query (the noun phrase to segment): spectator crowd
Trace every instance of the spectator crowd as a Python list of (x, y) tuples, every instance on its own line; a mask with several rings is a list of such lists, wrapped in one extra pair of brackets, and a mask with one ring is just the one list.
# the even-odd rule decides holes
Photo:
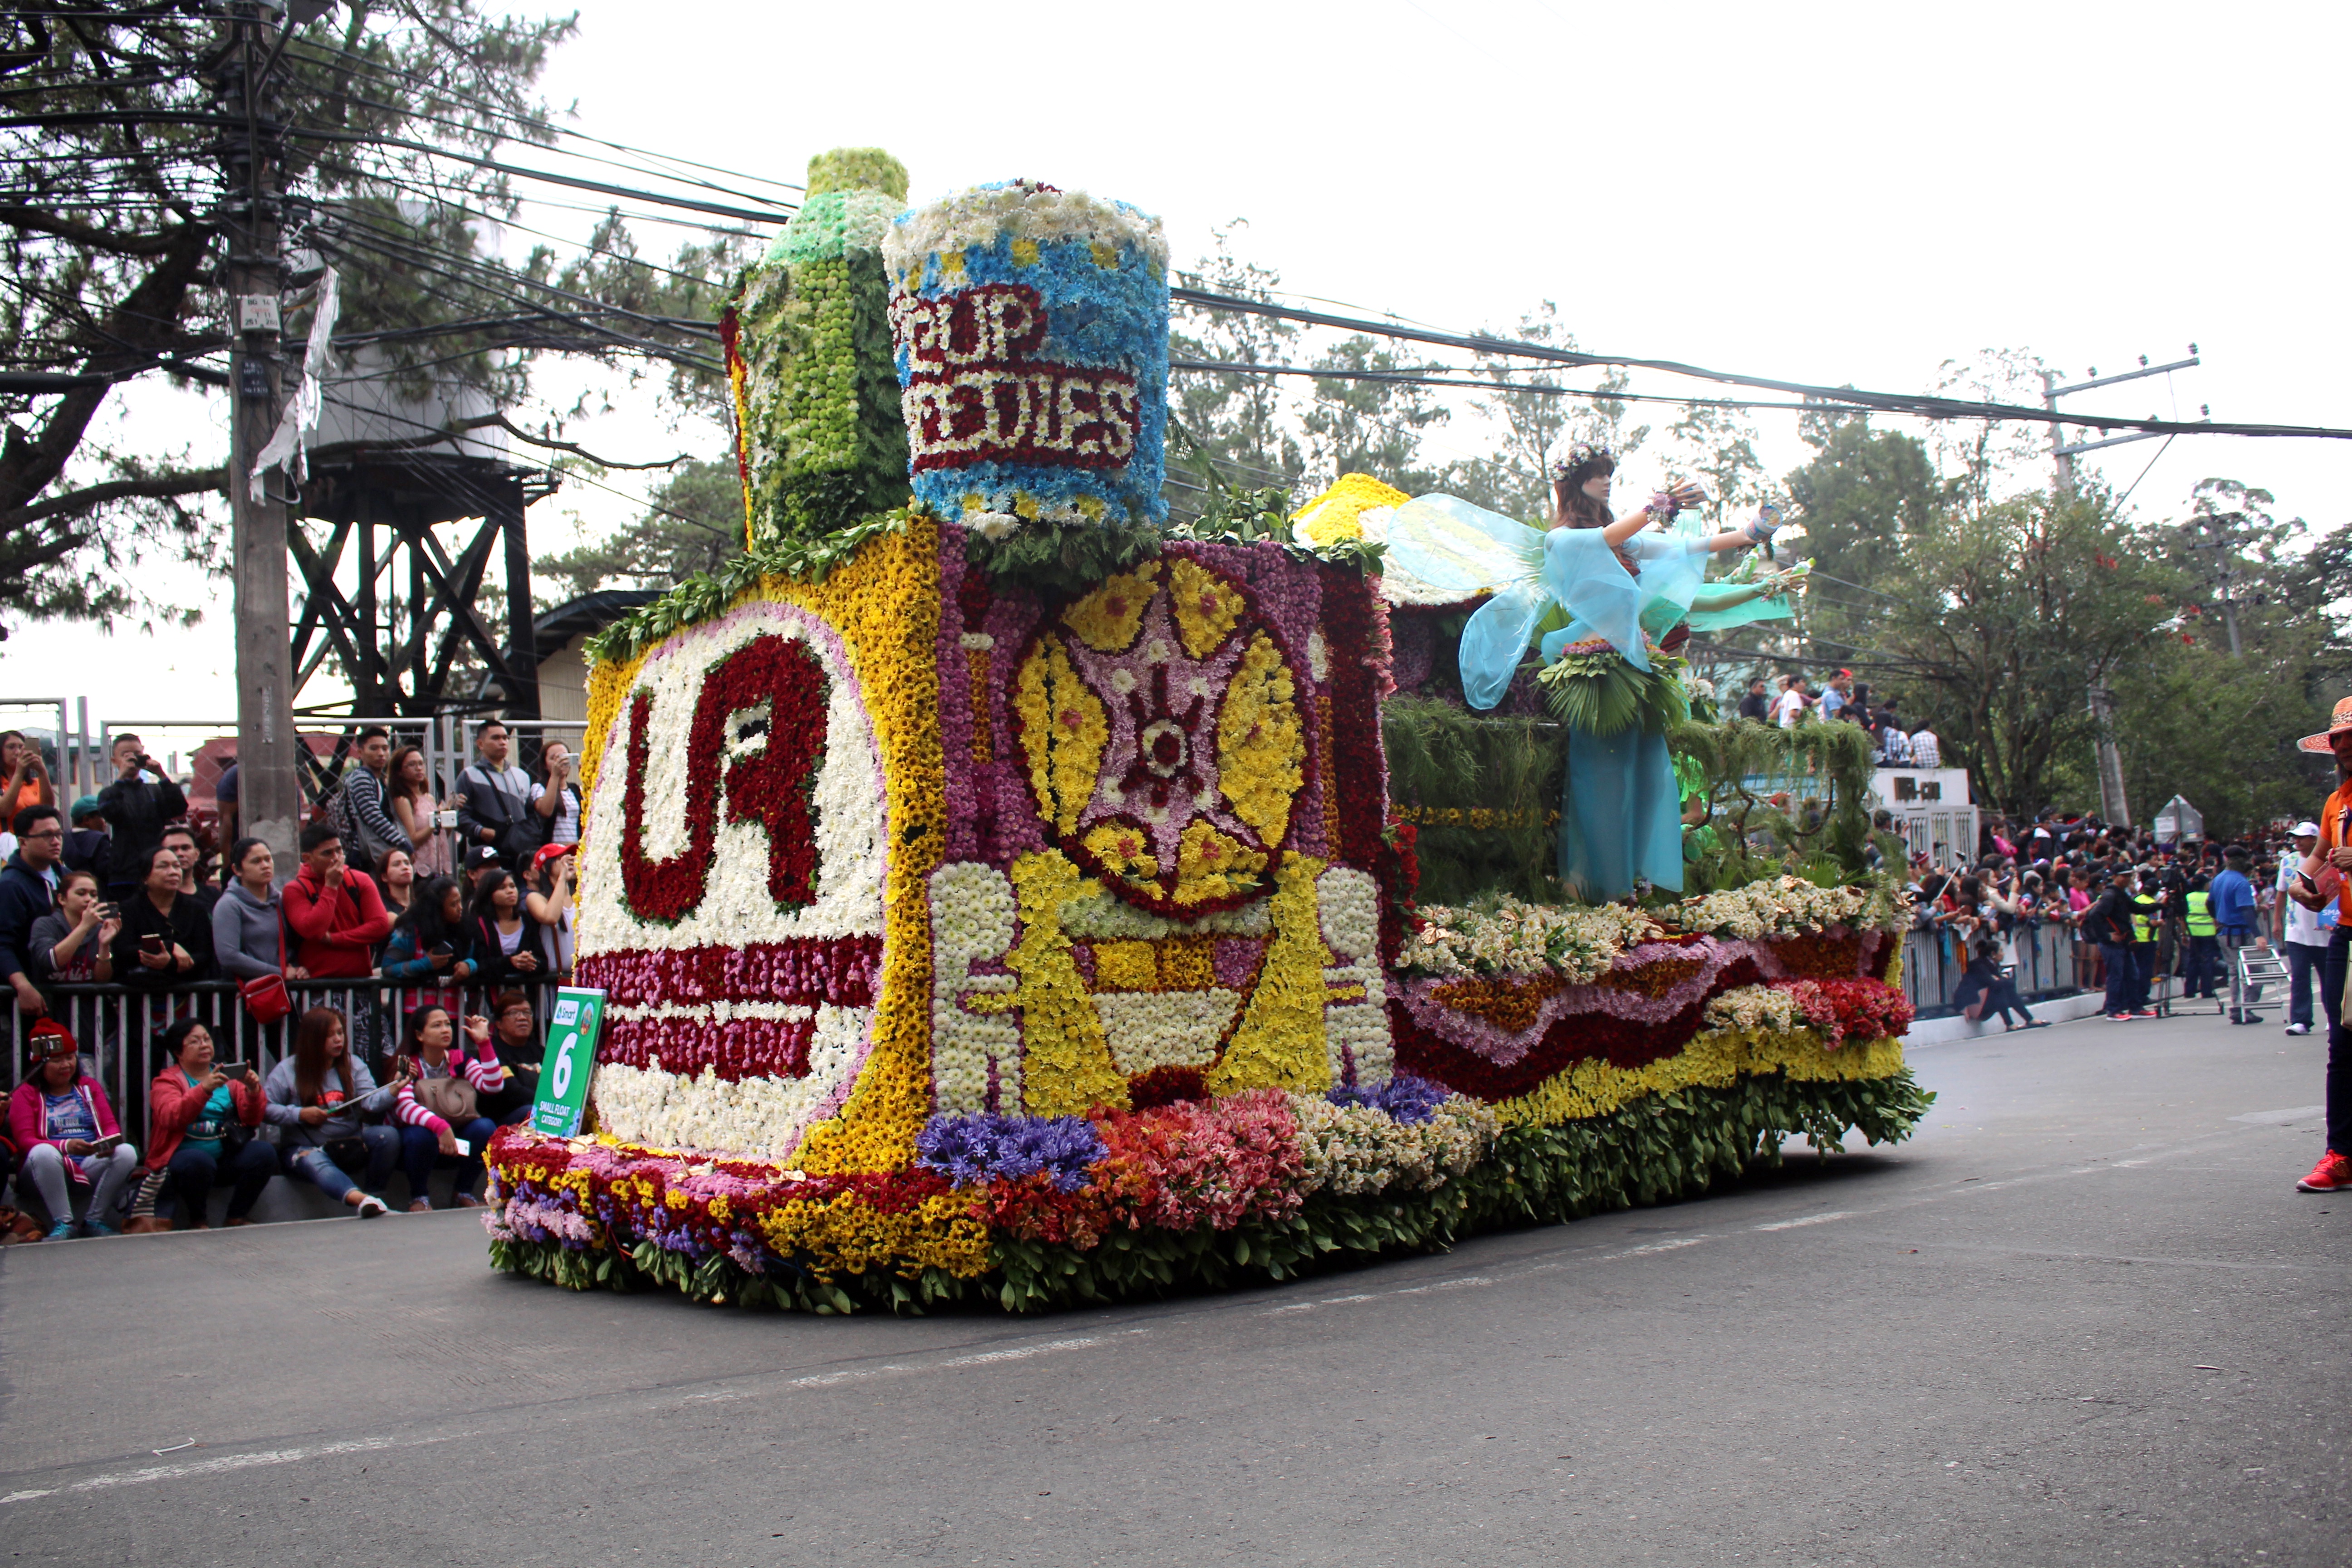
[(1874, 699), (1867, 684), (1857, 683), (1851, 670), (1840, 669), (1819, 694), (1812, 691), (1810, 680), (1801, 674), (1783, 674), (1774, 682), (1760, 675), (1752, 677), (1736, 711), (1739, 717), (1790, 729), (1808, 718), (1857, 724), (1870, 735), (1874, 760), (1881, 765), (1932, 769), (1943, 766), (1938, 739), (1924, 721), (1914, 731), (1899, 714), (1897, 699), (1891, 695)]
[[(229, 837), (224, 853), (134, 734), (114, 736), (106, 788), (62, 806), (36, 748), (14, 731), (0, 733), (0, 975), (13, 993), (24, 1067), (0, 1131), (0, 1181), (14, 1180), (13, 1209), (0, 1202), (0, 1239), (30, 1239), (207, 1226), (218, 1197), (228, 1226), (245, 1225), (270, 1180), (305, 1183), (363, 1218), (390, 1213), (386, 1184), (399, 1173), (406, 1212), (429, 1209), (435, 1171), (451, 1171), (455, 1205), (477, 1205), (488, 1137), (530, 1114), (549, 986), (569, 976), (580, 797), (568, 749), (550, 741), (536, 778), (510, 763), (513, 735), (495, 720), (477, 731), (478, 760), (459, 773), (444, 805), (423, 753), (373, 725), (354, 736), (340, 779), (299, 834), (297, 864), (286, 868), (260, 838)], [(236, 817), (234, 777), (220, 790), (223, 837)], [(113, 1104), (105, 1079), (137, 1104)]]

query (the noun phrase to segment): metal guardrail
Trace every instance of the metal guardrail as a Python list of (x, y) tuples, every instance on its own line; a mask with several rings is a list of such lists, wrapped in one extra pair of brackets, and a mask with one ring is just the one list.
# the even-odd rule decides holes
[[(303, 1010), (322, 1005), (342, 1013), (356, 1053), (381, 1079), (408, 1010), (428, 1003), (488, 1016), (494, 992), (480, 986), (417, 987), (394, 985), (379, 980), (289, 981), (286, 983), (296, 1010), (279, 1024), (265, 1027), (254, 1023), (230, 982), (199, 982), (161, 992), (114, 985), (59, 985), (46, 989), (50, 1016), (73, 1033), (91, 1070), (115, 1108), (119, 1124), (144, 1154), (148, 1142), (148, 1087), (165, 1061), (154, 1037), (177, 1017), (200, 1017), (215, 1037), (216, 1061), (250, 1061), (263, 1079), (292, 1047), (295, 1028)], [(12, 1090), (26, 1075), (29, 1030), (36, 1020), (7, 1004), (8, 1088)], [(557, 982), (502, 986), (497, 990), (519, 990), (530, 998), (540, 1025), (533, 1037), (541, 1039)]]
[[(2078, 977), (2074, 929), (2059, 923), (2028, 920), (2011, 933), (2017, 960), (2013, 977), (2021, 1001), (2032, 1002), (2075, 994), (2089, 988)], [(1949, 1016), (1960, 1011), (1953, 998), (1968, 963), (1960, 939), (1948, 931), (1916, 927), (1907, 933), (1902, 976), (1906, 994), (1918, 1017)]]

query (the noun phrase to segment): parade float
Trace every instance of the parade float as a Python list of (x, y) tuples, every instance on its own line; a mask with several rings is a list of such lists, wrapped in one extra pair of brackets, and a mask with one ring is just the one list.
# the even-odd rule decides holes
[(587, 1121), (574, 1137), (504, 1129), (490, 1150), (492, 1258), (499, 1267), (577, 1288), (673, 1286), (701, 1300), (832, 1310), (976, 1300), (1018, 1310), (1261, 1279), (1700, 1191), (1793, 1137), (1901, 1139), (1927, 1105), (1903, 1067), (1900, 893), (1861, 875), (1850, 816), (1739, 799), (1740, 744), (1686, 739), (1675, 764), (1711, 826), (1693, 891), (1579, 904), (1548, 874), (1562, 767), (1539, 708), (1478, 714), (1459, 704), (1450, 641), (1486, 597), (1384, 569), (1383, 528), (1407, 497), (1354, 475), (1290, 519), (1170, 529), (1162, 499), (1169, 261), (1159, 221), (1124, 204), (1020, 181), (908, 209), (904, 170), (870, 150), (816, 159), (807, 203), (746, 281), (726, 324), (747, 515), (743, 556), (614, 626), (593, 648), (577, 919), (578, 983), (605, 994)]

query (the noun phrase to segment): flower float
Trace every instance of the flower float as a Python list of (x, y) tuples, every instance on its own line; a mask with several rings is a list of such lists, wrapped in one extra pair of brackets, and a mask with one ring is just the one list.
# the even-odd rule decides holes
[(586, 1136), (498, 1135), (488, 1225), (499, 1265), (571, 1286), (674, 1287), (700, 1300), (833, 1311), (984, 1297), (1014, 1310), (1262, 1277), (1698, 1190), (1791, 1133), (1903, 1138), (1927, 1103), (1902, 1069), (1898, 900), (1785, 878), (1648, 909), (1476, 900), (1415, 908), (1415, 823), (1391, 816), (1381, 706), (1396, 687), (1378, 538), (1400, 493), (1359, 475), (1306, 508), (1289, 537), (1234, 541), (1161, 533), (1167, 260), (1157, 224), (1129, 205), (1029, 182), (987, 187), (902, 213), (903, 170), (870, 149), (817, 160), (810, 201), (744, 286), (730, 327), (751, 549), (604, 633), (593, 648), (577, 929), (580, 981), (609, 993)]

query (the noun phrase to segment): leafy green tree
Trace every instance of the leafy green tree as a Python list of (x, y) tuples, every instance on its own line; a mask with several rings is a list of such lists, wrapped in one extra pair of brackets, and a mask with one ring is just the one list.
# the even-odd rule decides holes
[[(1473, 401), (1500, 435), (1493, 457), (1456, 461), (1444, 477), (1444, 489), (1490, 510), (1531, 521), (1549, 518), (1552, 508), (1551, 468), (1579, 443), (1606, 446), (1622, 460), (1644, 444), (1650, 429), (1627, 423), (1631, 405), (1620, 396), (1631, 379), (1622, 368), (1570, 372), (1550, 368), (1530, 369), (1530, 362), (1507, 355), (1482, 353), (1474, 357), (1477, 373), (1494, 383), (1497, 389)], [(1545, 300), (1521, 318), (1515, 331), (1488, 331), (1485, 335), (1564, 349), (1575, 349), (1575, 338), (1559, 321), (1556, 303)], [(1563, 394), (1570, 373), (1600, 395), (1583, 399)]]
[(2182, 577), (2143, 532), (2125, 526), (2104, 489), (2030, 495), (1944, 514), (1937, 523), (1904, 540), (1902, 555), (1879, 579), (1886, 604), (1878, 626), (1880, 647), (1890, 651), (1877, 685), (1902, 697), (1907, 718), (1925, 717), (1936, 730), (1946, 755), (1970, 770), (1979, 799), (2011, 814), (2028, 814), (2052, 802), (2077, 759), (2087, 759), (2094, 739), (2086, 696), (2092, 684), (2110, 684), (2160, 642), (2182, 594)]
[(534, 576), (551, 584), (541, 596), (551, 602), (613, 587), (668, 587), (694, 574), (711, 572), (744, 548), (744, 509), (739, 469), (731, 456), (721, 461), (688, 461), (652, 495), (654, 505), (632, 523), (600, 541), (534, 562)]
[[(1178, 510), (1196, 513), (1204, 496), (1219, 489), (1292, 488), (1305, 468), (1300, 447), (1286, 413), (1279, 377), (1237, 372), (1175, 371), (1171, 377), (1171, 421), (1179, 427), (1169, 454), (1172, 482), (1182, 500)], [(1221, 363), (1283, 365), (1291, 362), (1301, 331), (1297, 324), (1267, 317), (1179, 306), (1171, 333), (1171, 358)], [(1247, 223), (1238, 218), (1213, 232), (1216, 249), (1176, 279), (1184, 288), (1270, 302), (1281, 275), (1235, 257), (1232, 239)]]
[[(1422, 430), (1447, 420), (1447, 410), (1433, 402), (1426, 389), (1408, 384), (1362, 379), (1318, 379), (1313, 382), (1311, 398), (1302, 419), (1316, 483), (1328, 483), (1350, 471), (1369, 474), (1410, 493), (1423, 493), (1437, 487), (1436, 473), (1418, 468)], [(1357, 372), (1394, 372), (1410, 367), (1392, 351), (1379, 347), (1370, 336), (1355, 335), (1339, 342), (1316, 358), (1317, 368)]]
[[(0, 289), (0, 357), (16, 375), (0, 400), (0, 614), (109, 618), (142, 603), (131, 571), (164, 561), (215, 567), (221, 531), (207, 499), (223, 485), (220, 465), (129, 449), (98, 437), (115, 388), (142, 376), (225, 385), (219, 356), (231, 336), (218, 280), (223, 245), (214, 88), (197, 69), (224, 26), (213, 7), (160, 5), (114, 10), (29, 1), (0, 12), (0, 79), (19, 127), (9, 133), (10, 182), (0, 205), (7, 264)], [(287, 46), (280, 119), (310, 133), (286, 142), (287, 185), (317, 202), (352, 207), (344, 233), (365, 233), (373, 246), (402, 247), (441, 221), (385, 208), (420, 191), (443, 213), (497, 216), (512, 209), (502, 176), (392, 144), (397, 139), (487, 155), (502, 141), (552, 139), (533, 86), (550, 50), (574, 30), (571, 17), (534, 21), (491, 15), (474, 0), (403, 0), (396, 10), (358, 0)], [(442, 322), (457, 320), (471, 285), (415, 251), (400, 282), (410, 294), (444, 294)], [(354, 289), (352, 330), (383, 325), (368, 290)], [(461, 340), (438, 352), (462, 362), (468, 347)]]

